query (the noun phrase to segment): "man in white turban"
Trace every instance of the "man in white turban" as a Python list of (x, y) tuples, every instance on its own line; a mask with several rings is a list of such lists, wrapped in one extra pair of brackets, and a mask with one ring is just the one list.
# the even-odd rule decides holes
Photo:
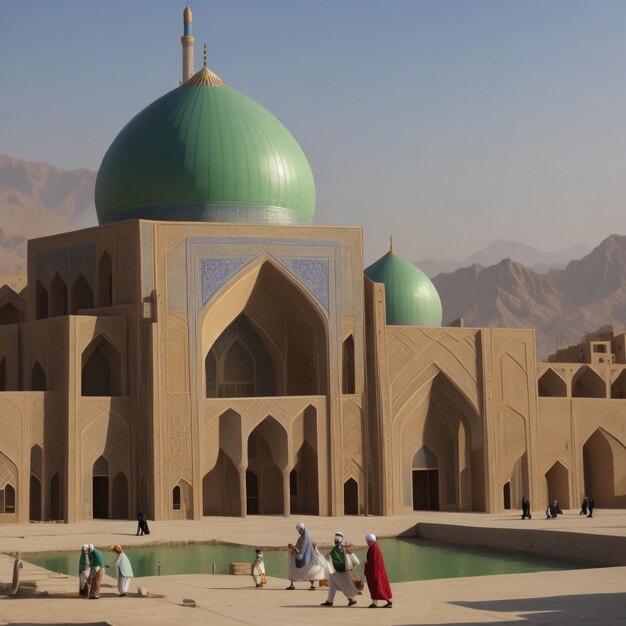
[(294, 581), (309, 581), (310, 585), (309, 590), (315, 590), (314, 581), (326, 579), (325, 569), (321, 558), (304, 524), (300, 522), (296, 525), (296, 529), (300, 536), (295, 546), (292, 543), (288, 544), (289, 554), (289, 573), (290, 585), (286, 590), (295, 590)]
[(357, 590), (353, 580), (351, 570), (360, 563), (355, 554), (352, 554), (351, 550), (344, 545), (344, 535), (340, 532), (336, 532), (334, 539), (335, 546), (330, 553), (330, 570), (329, 591), (327, 599), (321, 606), (332, 607), (337, 590), (341, 591), (348, 599), (348, 607), (356, 605)]
[(89, 544), (83, 544), (79, 562), (79, 592), (81, 596), (89, 596), (89, 582), (91, 570), (89, 555)]

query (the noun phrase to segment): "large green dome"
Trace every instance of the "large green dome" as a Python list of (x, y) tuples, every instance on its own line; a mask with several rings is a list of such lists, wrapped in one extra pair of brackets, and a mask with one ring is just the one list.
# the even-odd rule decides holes
[(158, 99), (133, 118), (120, 132), (106, 153), (98, 173), (95, 192), (95, 203), (100, 224), (135, 218), (162, 220), (261, 223), (292, 225), (312, 223), (315, 207), (315, 185), (309, 164), (301, 148), (286, 128), (264, 108), (243, 94), (228, 86), (205, 67), (187, 82)]
[(365, 275), (374, 282), (385, 284), (386, 318), (387, 325), (442, 326), (442, 307), (439, 295), (435, 287), (428, 277), (414, 265), (391, 250), (380, 259), (365, 269)]

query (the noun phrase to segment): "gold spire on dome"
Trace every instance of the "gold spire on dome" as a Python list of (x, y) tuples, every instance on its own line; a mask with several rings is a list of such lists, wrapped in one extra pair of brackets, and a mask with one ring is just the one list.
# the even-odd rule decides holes
[(393, 247), (393, 239), (391, 233), (389, 236), (389, 250), (388, 254), (395, 254)]
[(207, 67), (207, 62), (206, 43), (204, 46), (204, 64), (203, 68), (184, 82), (182, 83), (182, 87), (202, 86), (223, 87), (228, 86), (222, 79), (209, 69)]
[(186, 81), (182, 83), (182, 87), (202, 86), (221, 87), (226, 87), (227, 85), (221, 78), (205, 66), (203, 68)]

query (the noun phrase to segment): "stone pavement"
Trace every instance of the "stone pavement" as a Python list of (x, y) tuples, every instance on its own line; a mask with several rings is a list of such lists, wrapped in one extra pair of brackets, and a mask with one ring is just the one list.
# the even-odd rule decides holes
[[(92, 601), (76, 597), (77, 579), (47, 572), (27, 564), (21, 579), (37, 581), (37, 592), (48, 591), (50, 595), (0, 600), (0, 624), (41, 624), (94, 623), (117, 625), (130, 624), (217, 624), (221, 625), (266, 624), (306, 626), (310, 624), (408, 625), (417, 624), (597, 624), (605, 626), (626, 623), (626, 567), (616, 567), (394, 583), (394, 608), (370, 610), (367, 590), (355, 607), (347, 608), (345, 598), (337, 596), (335, 608), (318, 607), (325, 598), (325, 591), (285, 591), (286, 582), (271, 577), (267, 589), (254, 590), (248, 577), (193, 575), (134, 579), (131, 590), (135, 595), (139, 584), (164, 598), (117, 597), (114, 588), (104, 588), (101, 600)], [(161, 542), (222, 540), (252, 545), (279, 546), (294, 538), (294, 525), (300, 518), (252, 517), (245, 519), (207, 518), (199, 522), (152, 522), (149, 537), (134, 537), (132, 522), (86, 521), (72, 526), (40, 524), (0, 527), (0, 551), (71, 550), (88, 541), (105, 547), (117, 542), (127, 545)], [(626, 511), (606, 511), (591, 519), (580, 518), (572, 512), (559, 521), (532, 520), (531, 525), (507, 515), (419, 513), (391, 518), (302, 518), (320, 539), (339, 529), (359, 543), (365, 532), (372, 530), (381, 536), (393, 536), (421, 522), (478, 527), (489, 533), (491, 528), (520, 528), (626, 536)], [(0, 582), (10, 582), (12, 559), (0, 555)], [(196, 608), (183, 606), (183, 599), (195, 600)]]

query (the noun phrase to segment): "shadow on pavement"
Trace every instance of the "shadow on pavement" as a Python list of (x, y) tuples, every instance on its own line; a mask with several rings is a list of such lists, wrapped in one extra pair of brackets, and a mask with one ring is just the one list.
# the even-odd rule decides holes
[[(593, 624), (600, 623), (607, 626), (611, 624), (626, 624), (626, 593), (606, 593), (598, 594), (564, 595), (547, 597), (468, 602), (453, 602), (449, 604), (480, 611), (484, 611), (508, 613), (515, 623), (542, 624)], [(486, 622), (471, 622), (475, 626), (486, 626), (501, 622), (507, 616), (494, 616), (494, 620)], [(437, 626), (450, 626), (460, 622), (451, 622), (446, 624), (438, 623)], [(398, 626), (415, 626), (416, 622), (403, 624)], [(436, 626), (423, 622), (419, 622), (420, 626)]]

